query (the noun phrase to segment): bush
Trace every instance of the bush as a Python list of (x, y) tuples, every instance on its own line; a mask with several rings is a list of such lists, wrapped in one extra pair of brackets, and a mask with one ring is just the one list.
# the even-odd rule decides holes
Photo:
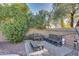
[(16, 20), (15, 21), (11, 23), (12, 22), (8, 23), (5, 23), (3, 26), (3, 32), (8, 40), (9, 41), (12, 43), (15, 43), (23, 41), (25, 34), (27, 30), (26, 31), (27, 27), (27, 21), (26, 20), (21, 18), (22, 19)]
[[(28, 11), (28, 6), (27, 8), (26, 4), (13, 4), (11, 5), (5, 4), (5, 6), (0, 5), (0, 12), (1, 10), (0, 14), (0, 18), (1, 22), (0, 21), (1, 27), (1, 31), (2, 29), (4, 36), (5, 34), (6, 39), (12, 43), (17, 43), (23, 41), (25, 35), (28, 28), (27, 27), (28, 23), (27, 22), (28, 17), (27, 19), (28, 15), (27, 17)], [(21, 8), (21, 6), (22, 6), (22, 7)]]

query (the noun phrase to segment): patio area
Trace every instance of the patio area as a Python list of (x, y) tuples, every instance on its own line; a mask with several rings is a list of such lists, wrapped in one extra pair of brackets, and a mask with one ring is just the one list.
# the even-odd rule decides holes
[(44, 44), (44, 49), (43, 49), (39, 51), (33, 52), (32, 48), (30, 48), (32, 47), (27, 45), (29, 44), (30, 46), (30, 41), (28, 40), (25, 41), (25, 45), (26, 49), (25, 47), (27, 55), (34, 55), (32, 54), (36, 55), (40, 55), (43, 56), (41, 55), (45, 56), (49, 56), (47, 55), (52, 56), (63, 56), (73, 51), (74, 50), (63, 46), (61, 47), (55, 46), (45, 41), (42, 41), (43, 46)]

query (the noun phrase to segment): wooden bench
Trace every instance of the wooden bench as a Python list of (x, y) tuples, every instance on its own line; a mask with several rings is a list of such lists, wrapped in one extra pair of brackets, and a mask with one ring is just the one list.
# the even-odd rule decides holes
[(28, 35), (28, 39), (36, 41), (39, 41), (37, 40), (42, 41), (44, 37), (44, 36), (38, 33), (36, 33)]
[(60, 45), (61, 47), (62, 43), (62, 36), (61, 35), (49, 34), (48, 41), (49, 41), (55, 45), (57, 46), (58, 45), (59, 46)]
[(37, 41), (31, 41), (30, 44), (32, 48), (34, 51), (38, 51), (43, 49), (43, 44), (41, 42)]

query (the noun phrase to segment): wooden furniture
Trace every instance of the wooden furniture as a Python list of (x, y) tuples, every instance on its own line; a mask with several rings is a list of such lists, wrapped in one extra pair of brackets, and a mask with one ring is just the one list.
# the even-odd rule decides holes
[(47, 40), (49, 42), (56, 46), (62, 46), (62, 36), (61, 35), (49, 34), (49, 36)]
[(43, 44), (41, 42), (37, 41), (31, 41), (30, 43), (33, 50), (34, 51), (38, 51), (43, 49)]
[(35, 33), (31, 34), (27, 37), (30, 37), (28, 39), (35, 41), (42, 41), (44, 37), (44, 36), (38, 33)]

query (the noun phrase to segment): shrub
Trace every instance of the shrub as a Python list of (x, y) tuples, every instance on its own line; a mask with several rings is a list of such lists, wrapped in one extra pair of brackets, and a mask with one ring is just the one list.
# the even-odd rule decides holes
[(21, 18), (22, 19), (16, 20), (15, 21), (11, 23), (12, 22), (8, 23), (5, 23), (3, 26), (3, 32), (8, 40), (9, 41), (12, 43), (15, 43), (23, 41), (25, 34), (27, 30), (26, 31), (27, 27), (27, 21), (26, 20)]
[[(3, 22), (1, 24), (1, 28), (3, 32), (4, 36), (5, 34), (6, 39), (12, 43), (17, 43), (23, 41), (25, 35), (28, 28), (27, 25), (28, 25), (27, 22), (27, 14), (29, 13), (21, 11), (19, 7), (18, 9), (17, 7), (15, 4), (10, 6), (6, 5), (1, 7), (3, 8), (4, 7), (3, 11), (4, 10), (5, 10), (4, 13), (0, 13), (4, 15), (0, 16), (3, 17), (0, 19), (4, 19), (0, 22)], [(1, 10), (2, 12), (2, 9)]]
[(25, 29), (27, 29), (27, 25), (26, 20), (20, 19), (18, 20), (17, 20), (13, 23), (9, 22), (11, 23), (5, 23), (3, 26), (3, 32), (8, 40), (9, 41), (12, 43), (14, 43), (21, 42), (24, 38), (25, 34), (27, 30)]

